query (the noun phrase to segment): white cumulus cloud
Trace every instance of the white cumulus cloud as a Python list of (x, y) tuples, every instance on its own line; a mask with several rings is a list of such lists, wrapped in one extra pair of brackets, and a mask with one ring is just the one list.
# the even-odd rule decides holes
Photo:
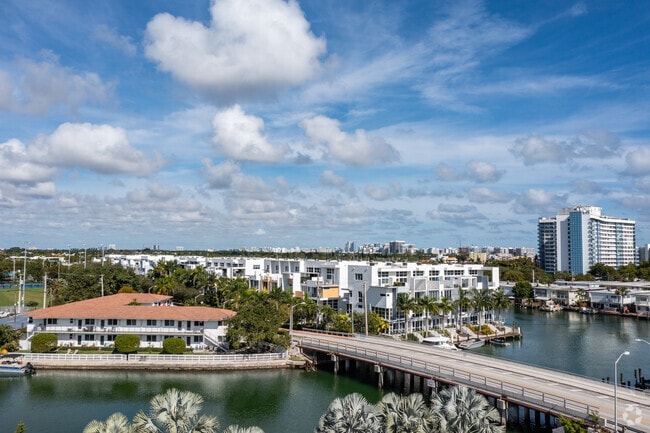
[(145, 55), (158, 63), (160, 69), (169, 72), (180, 81), (218, 97), (232, 99), (240, 96), (247, 97), (273, 93), (277, 89), (302, 83), (314, 76), (320, 68), (319, 58), (326, 50), (325, 40), (315, 37), (297, 2), (293, 0), (222, 0), (213, 2), (210, 9), (211, 21), (207, 26), (200, 22), (192, 21), (165, 13), (156, 15), (147, 25), (145, 36)]
[(215, 132), (212, 141), (219, 152), (232, 159), (262, 162), (279, 162), (283, 157), (287, 150), (284, 146), (273, 146), (263, 134), (264, 128), (264, 120), (255, 116), (245, 114), (239, 104), (216, 113), (212, 123)]
[(395, 163), (399, 161), (399, 153), (394, 147), (383, 139), (378, 137), (372, 138), (367, 136), (364, 130), (359, 129), (352, 135), (341, 130), (339, 121), (323, 116), (317, 116), (310, 119), (303, 120), (300, 125), (311, 142), (317, 146), (321, 147), (326, 155), (343, 163), (356, 166), (369, 166), (381, 162)]
[(70, 111), (75, 111), (84, 104), (91, 101), (102, 102), (108, 99), (112, 91), (112, 86), (104, 83), (96, 73), (86, 72), (78, 73), (69, 68), (62, 67), (54, 56), (48, 55), (45, 60), (38, 62), (27, 59), (23, 59), (8, 65), (11, 69), (0, 69), (0, 110), (9, 111), (31, 115), (41, 115), (46, 113), (57, 106), (67, 106)]
[(39, 136), (30, 150), (30, 154), (38, 163), (70, 168), (81, 168), (104, 174), (128, 173), (137, 175), (150, 173), (161, 165), (157, 158), (148, 159), (143, 152), (139, 151), (130, 144), (125, 129), (108, 125), (64, 123), (57, 128), (50, 136)]
[(23, 143), (16, 139), (12, 139), (4, 143), (0, 143), (0, 180), (16, 184), (32, 184), (42, 182), (49, 181), (55, 173), (55, 169), (30, 160), (27, 148)]

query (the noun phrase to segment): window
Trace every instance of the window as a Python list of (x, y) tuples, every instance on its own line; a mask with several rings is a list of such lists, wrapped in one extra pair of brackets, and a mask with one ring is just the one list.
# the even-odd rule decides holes
[(109, 341), (114, 341), (115, 339), (115, 335), (111, 334), (110, 334), (106, 336), (106, 340)]
[(358, 294), (359, 301), (360, 303), (363, 302), (363, 292), (361, 291), (359, 291)]
[(355, 280), (358, 281), (362, 281), (363, 279), (363, 274), (359, 273), (355, 273)]
[(175, 326), (175, 321), (173, 320), (164, 320), (164, 326), (173, 326), (171, 327)]
[(201, 336), (194, 336), (194, 343), (201, 343)]
[(126, 325), (129, 326), (135, 326), (136, 324), (136, 319), (127, 319), (126, 321)]
[(157, 336), (155, 335), (147, 335), (146, 337), (146, 341), (149, 342), (156, 342), (157, 340)]
[(262, 267), (258, 264), (254, 265), (253, 264), (253, 268), (254, 270), (258, 270)]
[(47, 320), (47, 324), (57, 324), (57, 320), (59, 319), (53, 318), (48, 318)]
[(87, 341), (94, 341), (95, 338), (94, 334), (84, 334), (84, 340)]
[(148, 319), (147, 322), (147, 326), (157, 326), (157, 320)]
[(95, 323), (95, 319), (85, 319), (85, 325), (94, 325)]
[(194, 326), (198, 326), (200, 327), (204, 326), (204, 321), (194, 321)]
[(117, 326), (118, 324), (118, 320), (116, 319), (108, 319), (107, 322), (108, 326)]

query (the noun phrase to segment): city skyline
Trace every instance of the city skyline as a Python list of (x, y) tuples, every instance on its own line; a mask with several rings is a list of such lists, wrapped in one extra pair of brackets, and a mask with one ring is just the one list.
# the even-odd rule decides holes
[(341, 3), (270, 0), (177, 2), (145, 0), (135, 3), (124, 0), (100, 3), (77, 0), (16, 2), (6, 1), (0, 13), (0, 247), (75, 248), (113, 244), (128, 250), (156, 244), (165, 249), (236, 249), (267, 246), (340, 248), (348, 241), (403, 239), (418, 246), (494, 245), (536, 247), (538, 218), (578, 205), (600, 206), (605, 214), (636, 221), (637, 246), (650, 242), (650, 131), (649, 64), (650, 10), (641, 2), (467, 2), (418, 1), (403, 3), (354, 1)]

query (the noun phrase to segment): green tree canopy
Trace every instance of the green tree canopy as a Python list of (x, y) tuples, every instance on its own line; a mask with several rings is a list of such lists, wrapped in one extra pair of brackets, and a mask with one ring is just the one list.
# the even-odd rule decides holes
[(5, 350), (10, 352), (19, 350), (19, 342), (21, 335), (21, 331), (14, 329), (9, 325), (3, 324), (0, 327), (0, 350)]

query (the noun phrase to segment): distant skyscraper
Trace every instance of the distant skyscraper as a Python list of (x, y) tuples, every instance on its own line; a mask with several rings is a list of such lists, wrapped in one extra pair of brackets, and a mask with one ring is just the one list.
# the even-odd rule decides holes
[(345, 245), (344, 252), (348, 253), (352, 253), (355, 252), (355, 245), (354, 241), (347, 241)]
[(538, 219), (538, 254), (540, 265), (546, 272), (568, 271), (574, 275), (587, 273), (594, 264), (600, 263), (617, 268), (628, 264), (637, 262), (636, 257), (635, 222), (628, 219), (610, 217), (601, 215), (601, 208), (593, 206), (577, 206), (573, 208), (560, 210), (555, 217)]

